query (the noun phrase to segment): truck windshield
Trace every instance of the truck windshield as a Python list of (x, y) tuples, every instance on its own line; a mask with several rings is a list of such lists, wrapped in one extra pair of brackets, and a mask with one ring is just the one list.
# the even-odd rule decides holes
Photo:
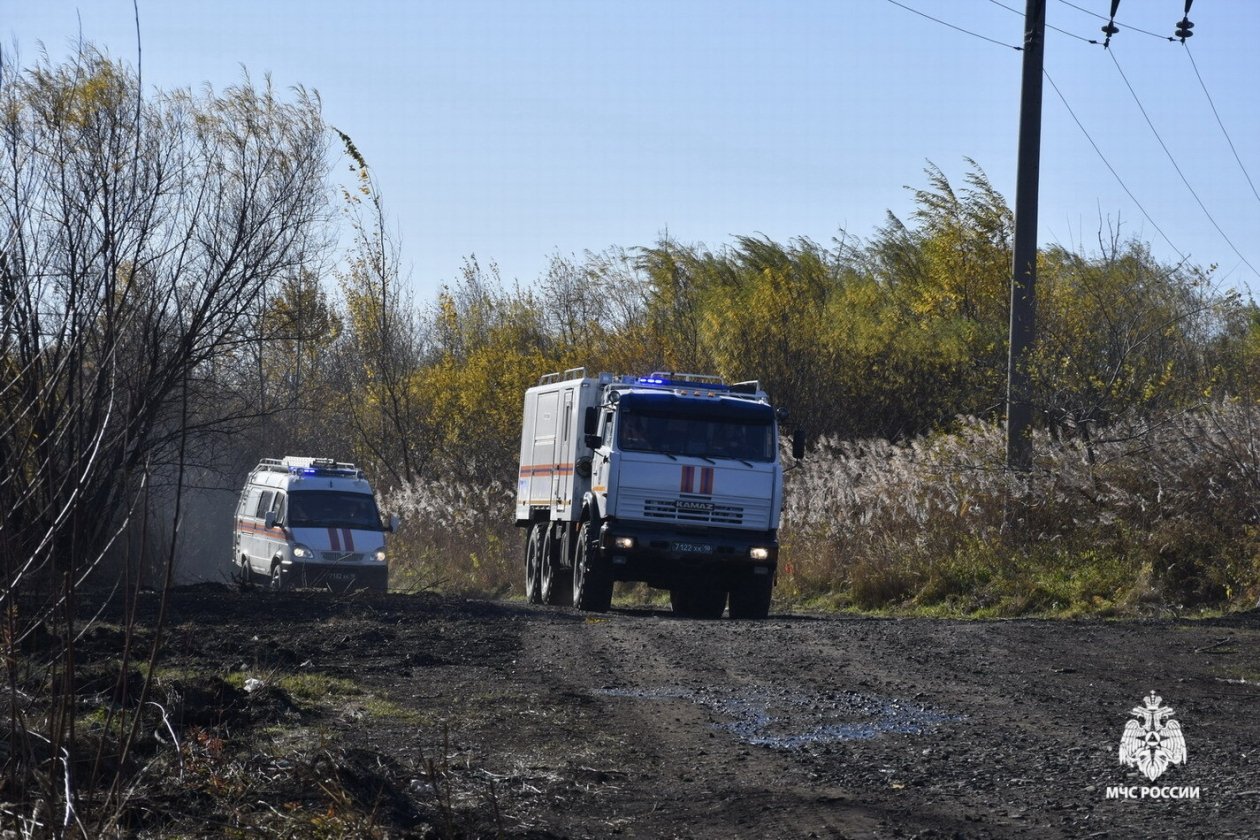
[(382, 530), (382, 525), (374, 497), (368, 494), (336, 491), (307, 491), (291, 491), (288, 496), (287, 526), (292, 527), (336, 527), (369, 530)]
[(769, 406), (758, 403), (725, 404), (714, 401), (689, 400), (668, 395), (629, 394), (620, 401), (617, 440), (621, 450), (657, 452), (675, 455), (763, 462), (773, 460), (775, 453), (773, 414)]

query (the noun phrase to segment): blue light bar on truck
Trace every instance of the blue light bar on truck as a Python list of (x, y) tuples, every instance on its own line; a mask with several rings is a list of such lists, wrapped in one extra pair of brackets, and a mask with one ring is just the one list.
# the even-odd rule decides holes
[(714, 377), (703, 376), (692, 374), (684, 374), (679, 378), (675, 378), (656, 372), (648, 376), (639, 377), (635, 380), (636, 384), (667, 387), (697, 389), (716, 391), (729, 391), (729, 386)]

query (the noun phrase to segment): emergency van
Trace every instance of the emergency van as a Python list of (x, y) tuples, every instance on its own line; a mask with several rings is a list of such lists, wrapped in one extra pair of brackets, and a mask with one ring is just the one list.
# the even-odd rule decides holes
[(361, 470), (353, 464), (322, 458), (287, 456), (281, 459), (263, 459), (248, 477), (236, 510), (233, 546), (233, 560), (243, 579), (265, 578), (274, 591), (306, 586), (342, 591), (361, 588), (385, 592), (388, 573), (385, 534), (397, 528), (397, 517), (383, 524), (371, 486)]
[[(774, 409), (756, 381), (729, 384), (712, 375), (657, 372), (647, 376), (586, 375), (584, 367), (546, 375), (525, 393), (515, 514), (516, 525), (526, 530), (524, 555), (525, 593), (530, 603), (571, 604), (584, 611), (609, 610), (615, 581), (638, 581), (669, 591), (674, 612), (694, 617), (718, 618), (729, 605), (731, 618), (764, 618), (768, 614), (778, 558), (778, 530), (783, 499), (783, 469), (780, 462), (778, 422), (786, 415)], [(793, 441), (793, 456), (803, 456), (803, 441), (797, 434)]]

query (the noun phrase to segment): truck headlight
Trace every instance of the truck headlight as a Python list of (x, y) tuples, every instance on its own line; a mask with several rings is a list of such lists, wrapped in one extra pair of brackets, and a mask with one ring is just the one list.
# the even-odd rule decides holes
[(386, 552), (383, 547), (377, 549), (373, 555), (375, 560), (379, 562), (386, 562)]
[(770, 556), (770, 549), (763, 547), (752, 547), (749, 551), (750, 558), (754, 560), (768, 560)]
[(295, 544), (292, 548), (292, 556), (297, 559), (309, 559), (314, 557), (314, 552), (307, 546), (300, 544)]
[(614, 539), (614, 547), (619, 549), (628, 550), (635, 548), (635, 541), (634, 537), (628, 536), (621, 536)]

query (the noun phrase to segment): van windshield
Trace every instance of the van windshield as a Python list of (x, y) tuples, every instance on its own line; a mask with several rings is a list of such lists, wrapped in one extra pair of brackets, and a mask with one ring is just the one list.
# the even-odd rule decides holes
[(382, 530), (382, 525), (374, 497), (370, 494), (335, 491), (320, 491), (307, 490), (290, 492), (288, 497), (287, 526), (292, 527), (336, 527), (369, 530)]

